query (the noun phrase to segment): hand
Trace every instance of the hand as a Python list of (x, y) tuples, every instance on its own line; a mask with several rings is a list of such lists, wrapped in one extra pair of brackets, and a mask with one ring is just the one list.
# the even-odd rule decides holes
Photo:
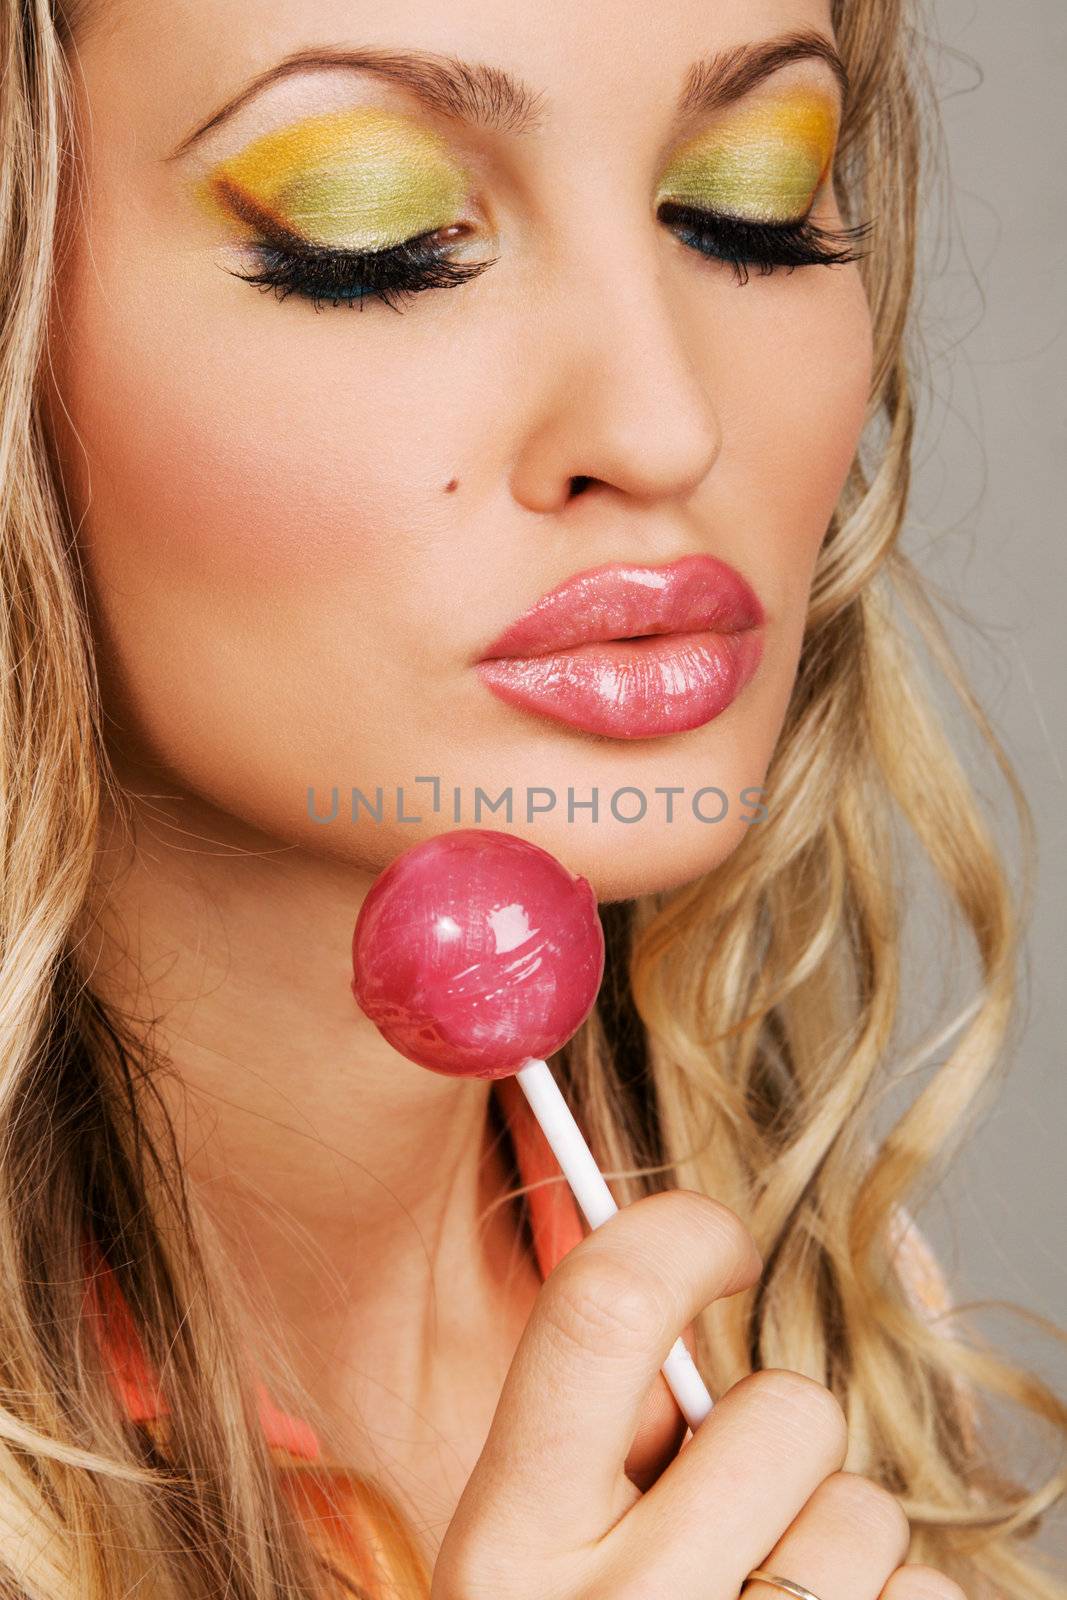
[[(442, 1542), (434, 1571), (431, 1600), (736, 1600), (749, 1572), (758, 1566), (807, 1586), (822, 1600), (966, 1600), (957, 1584), (930, 1568), (905, 1565), (910, 1527), (894, 1496), (864, 1477), (841, 1471), (848, 1443), (845, 1416), (828, 1388), (796, 1372), (774, 1368), (745, 1376), (721, 1397), (694, 1436), (679, 1448), (684, 1429), (658, 1369), (674, 1340), (706, 1304), (748, 1288), (763, 1265), (748, 1231), (730, 1209), (693, 1191), (673, 1190), (641, 1198), (618, 1212), (574, 1247), (546, 1279), (512, 1361), (487, 1438)], [(745, 1587), (744, 1600), (782, 1600), (782, 1592), (755, 1580)]]

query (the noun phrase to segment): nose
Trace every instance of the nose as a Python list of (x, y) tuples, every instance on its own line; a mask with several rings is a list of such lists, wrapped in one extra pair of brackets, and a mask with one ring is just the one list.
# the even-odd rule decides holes
[(651, 232), (646, 240), (571, 252), (566, 263), (539, 279), (540, 292), (523, 310), (530, 336), (526, 353), (522, 439), (514, 459), (510, 488), (517, 502), (541, 513), (560, 509), (574, 494), (600, 484), (642, 502), (686, 501), (704, 480), (718, 457), (723, 439), (715, 401), (693, 359), (694, 330), (683, 303), (669, 293), (662, 267), (662, 245)]

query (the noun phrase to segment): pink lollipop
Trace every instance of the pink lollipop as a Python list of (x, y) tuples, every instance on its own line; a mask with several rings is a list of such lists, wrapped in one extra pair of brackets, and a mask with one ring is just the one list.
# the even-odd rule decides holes
[[(586, 879), (570, 873), (550, 853), (522, 839), (495, 830), (461, 829), (436, 836), (407, 848), (377, 877), (360, 910), (353, 935), (353, 992), (360, 1007), (399, 1053), (430, 1070), (455, 1076), (493, 1078), (515, 1074), (591, 1228), (599, 1225), (619, 1209), (544, 1059), (568, 1042), (593, 1006), (603, 974), (604, 940), (593, 891)], [(682, 1339), (677, 1339), (661, 1369), (689, 1426), (695, 1430), (713, 1402)]]

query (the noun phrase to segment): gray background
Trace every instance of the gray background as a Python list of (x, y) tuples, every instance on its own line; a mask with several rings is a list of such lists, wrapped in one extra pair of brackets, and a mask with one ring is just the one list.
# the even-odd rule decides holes
[[(950, 618), (950, 635), (1027, 789), (1039, 833), (1039, 872), (1020, 1021), (1006, 1075), (973, 1136), (920, 1211), (920, 1221), (949, 1269), (956, 1298), (989, 1297), (1020, 1302), (1067, 1328), (1067, 1270), (1064, 1141), (1067, 1113), (1064, 903), (1067, 898), (1067, 740), (1065, 734), (1064, 608), (1067, 601), (1067, 403), (1067, 225), (1067, 4), (1059, 0), (928, 0), (929, 50), (945, 129), (949, 192), (931, 192), (926, 211), (921, 328), (927, 357), (917, 451), (917, 480), (904, 544), (922, 569), (978, 626)], [(1067, 1393), (1067, 1350), (1002, 1312), (989, 1310), (975, 1322), (998, 1347), (1029, 1362)], [(970, 736), (962, 712), (945, 702), (955, 739), (1010, 838), (1012, 812), (1003, 785)], [(939, 928), (927, 894), (914, 900), (920, 950), (936, 948)], [(908, 980), (916, 1023), (928, 1022), (922, 957)], [(965, 978), (965, 944), (954, 967)]]

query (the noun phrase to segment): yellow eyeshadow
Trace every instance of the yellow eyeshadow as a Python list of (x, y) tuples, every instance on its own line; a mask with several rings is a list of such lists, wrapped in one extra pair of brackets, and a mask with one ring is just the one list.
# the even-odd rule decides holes
[(228, 219), (261, 220), (328, 247), (358, 251), (380, 250), (456, 221), (469, 191), (469, 178), (438, 135), (406, 117), (373, 106), (323, 113), (262, 136), (218, 165), (194, 186), (197, 198), (211, 215)]
[(701, 207), (760, 222), (785, 223), (805, 216), (828, 169), (836, 137), (837, 113), (835, 103), (824, 94), (804, 90), (755, 105), (697, 136), (676, 153), (657, 187), (657, 204), (668, 200)]

